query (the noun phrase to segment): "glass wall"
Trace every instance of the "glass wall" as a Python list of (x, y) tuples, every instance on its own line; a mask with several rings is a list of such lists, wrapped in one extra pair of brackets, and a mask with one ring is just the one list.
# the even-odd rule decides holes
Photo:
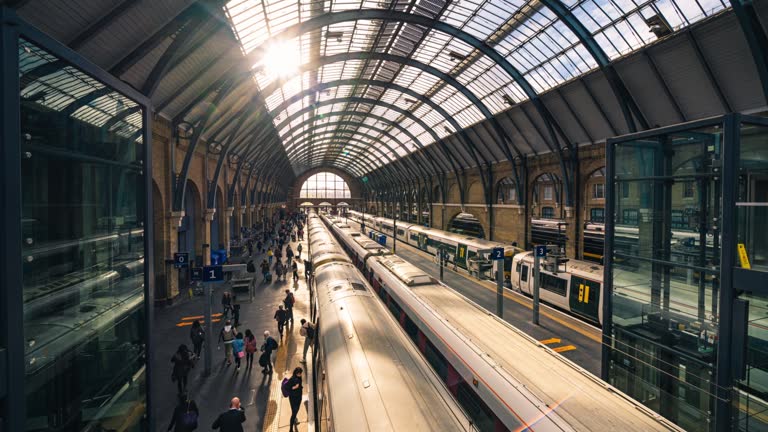
[(300, 194), (300, 198), (304, 198), (311, 199), (315, 198), (328, 199), (347, 199), (351, 198), (350, 190), (346, 182), (338, 175), (328, 172), (321, 172), (308, 178), (302, 186)]
[[(768, 273), (768, 234), (766, 230), (768, 223), (768, 126), (744, 124), (741, 127), (741, 139), (739, 157), (739, 171), (738, 192), (736, 205), (737, 231), (737, 241), (739, 249), (743, 249), (743, 258), (736, 261), (739, 267), (764, 274)], [(737, 375), (738, 385), (735, 403), (738, 408), (738, 429), (746, 431), (764, 431), (768, 429), (768, 292), (758, 292), (740, 291), (739, 299), (747, 302), (747, 327), (746, 359), (742, 377)]]
[(607, 303), (605, 336), (610, 339), (610, 348), (604, 353), (607, 367), (604, 373), (613, 385), (688, 430), (719, 430), (768, 431), (768, 247), (768, 236), (764, 228), (768, 223), (768, 119), (733, 114), (722, 117), (623, 137), (608, 142), (609, 192), (607, 247), (612, 247), (606, 267), (605, 280), (611, 301)]
[[(613, 322), (616, 342), (611, 372), (611, 381), (637, 399), (683, 427), (692, 430), (707, 430), (712, 419), (713, 403), (712, 390), (718, 335), (717, 311), (718, 307), (719, 243), (713, 240), (719, 235), (720, 197), (719, 161), (723, 135), (721, 126), (714, 126), (622, 142), (615, 147), (615, 156), (613, 284)], [(686, 197), (683, 190), (688, 183), (695, 183), (694, 197)], [(625, 218), (626, 210), (638, 213), (638, 219)], [(625, 194), (621, 191), (638, 190), (638, 194)]]
[(137, 103), (38, 46), (23, 39), (19, 41), (21, 135), (22, 252), (25, 388), (14, 396), (26, 398), (26, 431), (141, 430), (146, 403), (145, 343), (144, 240), (146, 180), (143, 170), (143, 111)]

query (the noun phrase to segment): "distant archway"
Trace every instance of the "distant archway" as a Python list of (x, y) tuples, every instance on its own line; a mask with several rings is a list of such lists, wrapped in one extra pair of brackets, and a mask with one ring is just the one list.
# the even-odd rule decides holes
[(485, 238), (485, 232), (479, 220), (472, 213), (459, 213), (451, 219), (448, 225), (448, 231), (463, 236), (479, 238)]

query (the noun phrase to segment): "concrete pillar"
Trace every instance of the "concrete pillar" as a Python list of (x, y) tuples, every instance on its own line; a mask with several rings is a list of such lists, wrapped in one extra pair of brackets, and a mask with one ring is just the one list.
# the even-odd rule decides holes
[(215, 209), (206, 209), (203, 221), (204, 222), (203, 227), (202, 251), (203, 259), (203, 265), (208, 266), (211, 262), (210, 254), (211, 250), (211, 224), (214, 218), (216, 211)]
[[(178, 228), (182, 222), (182, 218), (186, 215), (183, 210), (178, 212), (171, 212), (167, 214), (166, 221), (166, 227), (165, 232), (168, 233), (164, 240), (165, 246), (163, 251), (164, 257), (168, 259), (172, 258), (173, 254), (178, 251)], [(172, 264), (166, 264), (165, 272), (166, 274), (166, 300), (169, 301), (175, 298), (179, 293), (179, 288), (178, 271), (174, 268)]]

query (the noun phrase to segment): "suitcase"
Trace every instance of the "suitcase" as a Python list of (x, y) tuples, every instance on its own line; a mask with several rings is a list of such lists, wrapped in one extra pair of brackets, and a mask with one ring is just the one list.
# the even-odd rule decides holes
[(271, 282), (272, 280), (272, 274), (271, 272), (266, 274), (266, 280), (267, 282)]

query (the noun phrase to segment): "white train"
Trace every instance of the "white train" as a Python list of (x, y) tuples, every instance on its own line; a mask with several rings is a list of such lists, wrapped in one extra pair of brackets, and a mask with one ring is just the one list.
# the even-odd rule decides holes
[[(505, 252), (504, 268), (505, 278), (509, 279), (513, 256), (523, 250), (511, 245), (452, 233), (407, 222), (398, 221), (396, 238), (435, 256), (440, 249), (445, 250), (449, 256), (449, 262), (454, 264), (460, 269), (477, 271), (490, 277), (494, 277), (493, 264), (488, 258), (493, 248), (503, 248)], [(366, 230), (373, 229), (391, 237), (395, 236), (394, 230), (395, 222), (390, 218), (376, 217), (366, 214), (365, 219)], [(363, 222), (363, 214), (356, 211), (348, 211), (349, 218), (359, 223)]]
[[(679, 430), (676, 426), (616, 390), (454, 291), (396, 255), (383, 253), (367, 254), (362, 265), (373, 288), (391, 313), (467, 411), (479, 429), (485, 431), (514, 430), (562, 431), (604, 431), (609, 430), (638, 431)], [(351, 230), (326, 219), (339, 240), (349, 252), (358, 247)]]
[(383, 306), (375, 297), (370, 285), (355, 267), (321, 221), (314, 215), (310, 215), (307, 225), (311, 254), (315, 277), (315, 299), (319, 318), (314, 362), (316, 382), (316, 426), (318, 431), (412, 430), (417, 431), (469, 431), (476, 430), (455, 400)]

